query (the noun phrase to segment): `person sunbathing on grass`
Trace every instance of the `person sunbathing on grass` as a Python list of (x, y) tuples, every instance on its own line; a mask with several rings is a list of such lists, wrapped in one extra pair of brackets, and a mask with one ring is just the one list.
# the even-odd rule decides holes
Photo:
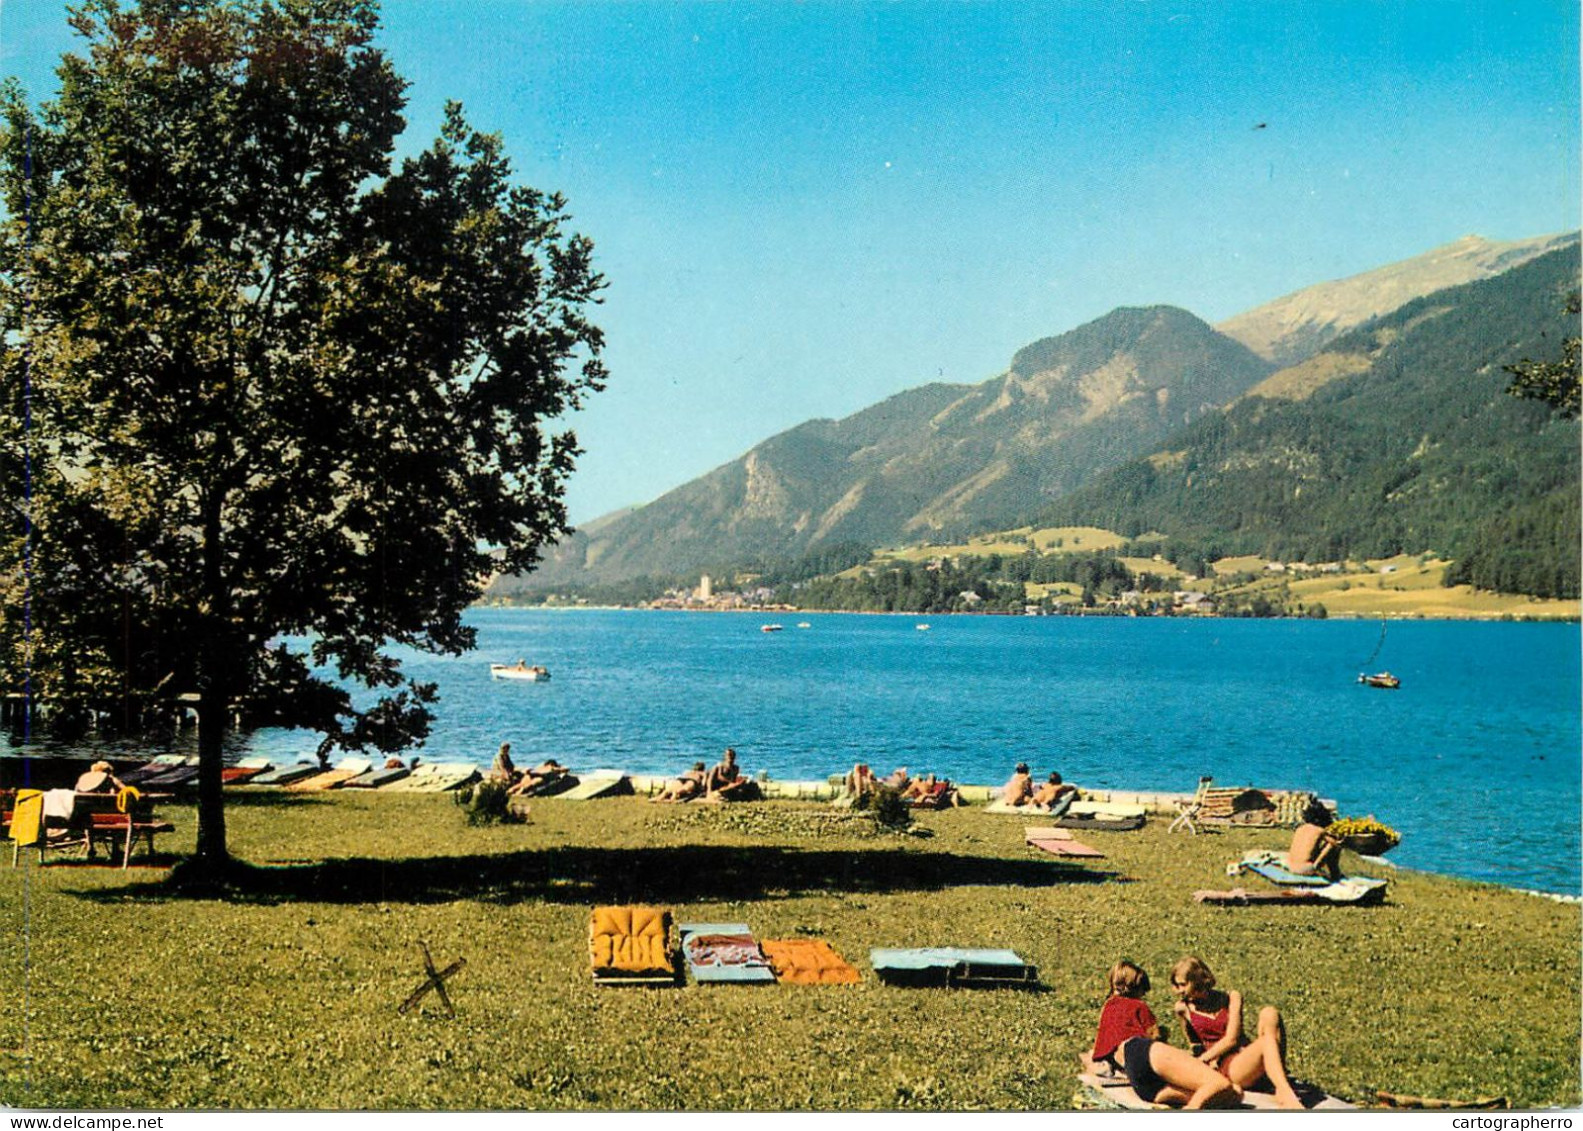
[(1052, 771), (1046, 782), (1038, 787), (1029, 802), (1030, 806), (1054, 813), (1065, 811), (1077, 795), (1076, 787), (1063, 782), (1060, 774)]
[(1248, 1042), (1243, 1033), (1242, 995), (1236, 991), (1216, 989), (1215, 977), (1200, 957), (1186, 956), (1171, 968), (1171, 987), (1178, 999), (1172, 1010), (1180, 1020), (1199, 1060), (1215, 1069), (1234, 1084), (1245, 1089), (1267, 1079), (1273, 1087), (1276, 1103), (1283, 1108), (1300, 1111), (1304, 1108), (1287, 1075), (1284, 1062), (1285, 1048), (1284, 1030), (1278, 1010), (1268, 1005), (1259, 1012), (1256, 1040)]
[(939, 809), (949, 807), (961, 807), (964, 803), (955, 785), (947, 779), (938, 779), (932, 773), (913, 781), (902, 793), (903, 800), (914, 807)]
[(543, 787), (564, 777), (569, 770), (553, 758), (549, 758), (521, 774), (515, 785), (508, 790), (508, 796), (530, 795), (543, 789)]
[(899, 766), (889, 775), (880, 781), (881, 784), (898, 792), (905, 792), (911, 784), (907, 766)]
[(738, 801), (756, 799), (759, 791), (756, 783), (743, 775), (736, 761), (736, 751), (729, 747), (724, 750), (722, 761), (709, 770), (705, 780), (706, 801)]
[(1334, 820), (1334, 814), (1321, 802), (1316, 799), (1309, 803), (1303, 814), (1303, 823), (1295, 830), (1290, 848), (1284, 863), (1289, 870), (1300, 875), (1321, 875), (1333, 881), (1341, 879), (1339, 860), (1342, 842), (1328, 833), (1328, 827)]
[(1093, 1051), (1079, 1059), (1085, 1071), (1107, 1074), (1123, 1073), (1142, 1102), (1176, 1105), (1191, 1109), (1234, 1107), (1241, 1102), (1242, 1089), (1190, 1053), (1163, 1042), (1157, 1021), (1143, 998), (1151, 986), (1146, 972), (1124, 959), (1110, 969), (1107, 979), (1109, 994), (1101, 1013)]
[(1005, 804), (1013, 806), (1022, 806), (1030, 803), (1035, 795), (1029, 766), (1025, 763), (1018, 763), (1012, 776), (1004, 786), (1002, 792), (1002, 799)]
[(689, 801), (703, 794), (705, 790), (705, 765), (702, 761), (694, 763), (692, 769), (673, 779), (656, 795), (651, 800), (657, 802), (682, 802)]

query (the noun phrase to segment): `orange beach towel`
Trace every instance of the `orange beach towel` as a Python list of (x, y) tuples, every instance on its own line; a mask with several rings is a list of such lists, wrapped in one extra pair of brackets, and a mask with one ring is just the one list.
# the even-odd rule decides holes
[(797, 984), (843, 984), (860, 982), (860, 974), (824, 941), (810, 939), (767, 940), (760, 945), (779, 981)]

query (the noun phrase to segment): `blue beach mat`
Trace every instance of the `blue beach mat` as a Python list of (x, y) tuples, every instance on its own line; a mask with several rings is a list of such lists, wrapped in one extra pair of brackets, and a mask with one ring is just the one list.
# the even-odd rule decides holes
[(772, 969), (746, 923), (684, 923), (679, 925), (683, 955), (695, 981), (701, 983), (734, 983), (741, 984), (772, 983), (776, 980)]
[(1332, 881), (1321, 875), (1295, 873), (1287, 867), (1279, 853), (1268, 850), (1255, 850), (1247, 853), (1242, 859), (1227, 866), (1226, 873), (1232, 877), (1245, 872), (1254, 874), (1278, 886), (1287, 887), (1320, 888), (1328, 886)]
[(871, 964), (880, 980), (888, 984), (914, 987), (929, 986), (1031, 986), (1037, 983), (1037, 971), (1013, 951), (1004, 949), (942, 947), (918, 948), (873, 948), (870, 952)]

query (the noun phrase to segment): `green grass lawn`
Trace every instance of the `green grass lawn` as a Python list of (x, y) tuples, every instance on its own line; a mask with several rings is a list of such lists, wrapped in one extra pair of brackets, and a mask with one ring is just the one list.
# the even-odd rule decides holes
[[(182, 897), (164, 887), (165, 870), (57, 864), (0, 869), (6, 1008), (0, 1014), (0, 1103), (30, 1107), (424, 1109), (1060, 1109), (1075, 1106), (1075, 1057), (1089, 1046), (1109, 964), (1127, 955), (1152, 973), (1154, 1011), (1168, 1018), (1167, 965), (1196, 952), (1253, 1007), (1273, 1002), (1287, 1015), (1294, 1071), (1354, 1101), (1380, 1090), (1452, 1098), (1502, 1093), (1523, 1107), (1579, 1104), (1579, 906), (1411, 872), (1396, 876), (1386, 906), (1209, 908), (1190, 902), (1193, 889), (1230, 886), (1222, 866), (1248, 849), (1283, 844), (1284, 832), (1242, 829), (1195, 837), (1168, 834), (1161, 819), (1139, 832), (1087, 834), (1107, 860), (1065, 867), (1022, 846), (1023, 818), (969, 809), (920, 816), (927, 837), (883, 832), (865, 818), (808, 803), (668, 807), (633, 799), (534, 803), (531, 825), (470, 828), (448, 796), (239, 792), (227, 812), (232, 850), (260, 868), (250, 892), (229, 902)], [(679, 920), (747, 921), (761, 937), (825, 938), (864, 974), (855, 986), (600, 988), (589, 983), (586, 935), (591, 906), (628, 901), (670, 906)], [(1039, 991), (906, 990), (880, 985), (867, 964), (870, 946), (948, 945), (1010, 947), (1040, 968)], [(447, 1018), (433, 994), (405, 1017), (396, 1008), (422, 980), (421, 939), (439, 964), (467, 960), (448, 984), (458, 1014)], [(167, 848), (191, 850), (192, 810), (166, 807), (179, 829)]]

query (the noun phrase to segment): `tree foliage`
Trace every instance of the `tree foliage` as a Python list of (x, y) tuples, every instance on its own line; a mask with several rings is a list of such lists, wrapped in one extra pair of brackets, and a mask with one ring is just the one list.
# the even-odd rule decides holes
[[(124, 702), (195, 690), (200, 697), (200, 859), (225, 858), (219, 745), (232, 709), (244, 704), (259, 720), (315, 728), (343, 747), (397, 748), (425, 735), (434, 688), (409, 682), (389, 644), (457, 654), (474, 642), (460, 615), (495, 571), (530, 568), (546, 540), (568, 529), (560, 493), (577, 451), (574, 435), (545, 426), (602, 385), (601, 334), (586, 315), (602, 287), (589, 241), (568, 231), (564, 199), (514, 184), (500, 137), (474, 131), (453, 103), (437, 140), (393, 170), (406, 86), (374, 43), (376, 7), (362, 0), (88, 0), (71, 17), (84, 49), (62, 58), (59, 99), (35, 110), (14, 84), (5, 94), (0, 170), (9, 218), (0, 241), (0, 301), (5, 333), (1, 474), (18, 533), (8, 543), (4, 677), (65, 702), (113, 692)], [(354, 702), (342, 679), (378, 690)]]
[[(1540, 400), (1550, 405), (1562, 416), (1569, 419), (1577, 419), (1580, 411), (1580, 336), (1573, 334), (1564, 339), (1561, 360), (1536, 362), (1526, 358), (1502, 368), (1513, 376), (1507, 391), (1514, 396)], [(1583, 310), (1579, 292), (1574, 291), (1566, 303), (1566, 311), (1575, 320)]]

